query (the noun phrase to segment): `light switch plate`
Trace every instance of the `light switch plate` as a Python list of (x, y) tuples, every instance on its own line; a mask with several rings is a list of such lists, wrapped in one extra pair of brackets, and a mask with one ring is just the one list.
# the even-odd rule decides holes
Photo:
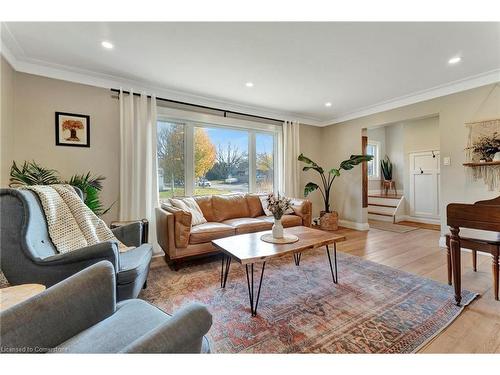
[(451, 159), (448, 155), (447, 157), (444, 157), (443, 160), (443, 165), (448, 166), (451, 164)]

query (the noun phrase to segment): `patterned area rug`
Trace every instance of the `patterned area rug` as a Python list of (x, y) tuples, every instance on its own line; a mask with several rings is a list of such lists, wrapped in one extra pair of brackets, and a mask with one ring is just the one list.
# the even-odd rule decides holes
[[(140, 297), (171, 313), (190, 301), (198, 301), (207, 305), (213, 316), (213, 325), (208, 335), (214, 352), (221, 353), (406, 353), (415, 352), (451, 323), (464, 308), (455, 306), (452, 288), (437, 282), (338, 252), (339, 284), (333, 285), (324, 247), (303, 254), (299, 268), (295, 266), (291, 255), (267, 262), (262, 287), (257, 316), (251, 318), (244, 267), (233, 261), (225, 290), (220, 288), (220, 260), (202, 264), (192, 264), (176, 272), (163, 265), (151, 270), (147, 288)], [(473, 293), (463, 290), (463, 304), (467, 306), (477, 295)], [(260, 275), (260, 265), (254, 275)]]

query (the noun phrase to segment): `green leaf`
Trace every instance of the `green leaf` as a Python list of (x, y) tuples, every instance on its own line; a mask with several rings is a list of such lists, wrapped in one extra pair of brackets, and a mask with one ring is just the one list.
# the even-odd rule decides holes
[(324, 172), (323, 168), (321, 167), (309, 158), (305, 156), (301, 153), (298, 157), (298, 160), (310, 165), (309, 167), (305, 167), (304, 166), (303, 171), (308, 171), (306, 170), (312, 169), (316, 170), (318, 173), (323, 174)]
[(336, 168), (332, 168), (329, 172), (331, 174), (335, 176), (340, 176), (340, 171), (337, 169)]
[(350, 159), (342, 161), (339, 169), (350, 170), (354, 168), (354, 166), (355, 166), (365, 161), (369, 161), (373, 159), (373, 155), (351, 155)]
[(10, 171), (10, 178), (9, 187), (16, 187), (30, 185), (48, 185), (60, 183), (59, 177), (57, 171), (39, 166), (36, 162), (33, 161), (29, 162), (25, 161), (20, 169), (14, 161)]
[(304, 190), (304, 196), (306, 196), (306, 197), (312, 192), (318, 189), (320, 187), (317, 184), (310, 182), (306, 184)]

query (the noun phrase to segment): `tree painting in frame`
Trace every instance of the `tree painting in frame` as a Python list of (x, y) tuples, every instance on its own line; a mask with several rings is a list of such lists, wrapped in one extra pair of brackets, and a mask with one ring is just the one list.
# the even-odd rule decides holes
[(90, 147), (90, 116), (86, 115), (77, 114), (61, 112), (56, 112), (55, 115), (56, 139), (56, 145), (64, 146), (83, 147)]

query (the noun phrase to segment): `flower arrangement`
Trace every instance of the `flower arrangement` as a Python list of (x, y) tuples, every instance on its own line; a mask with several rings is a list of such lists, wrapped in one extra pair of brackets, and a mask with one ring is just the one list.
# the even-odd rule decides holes
[(273, 215), (276, 220), (280, 220), (286, 211), (291, 208), (291, 199), (284, 196), (280, 196), (278, 192), (277, 196), (272, 193), (267, 196), (267, 208)]
[(480, 155), (480, 157), (486, 161), (491, 161), (494, 154), (500, 151), (500, 136), (496, 131), (490, 136), (484, 136), (478, 139), (472, 146), (467, 148), (467, 149), (471, 150), (474, 154)]

